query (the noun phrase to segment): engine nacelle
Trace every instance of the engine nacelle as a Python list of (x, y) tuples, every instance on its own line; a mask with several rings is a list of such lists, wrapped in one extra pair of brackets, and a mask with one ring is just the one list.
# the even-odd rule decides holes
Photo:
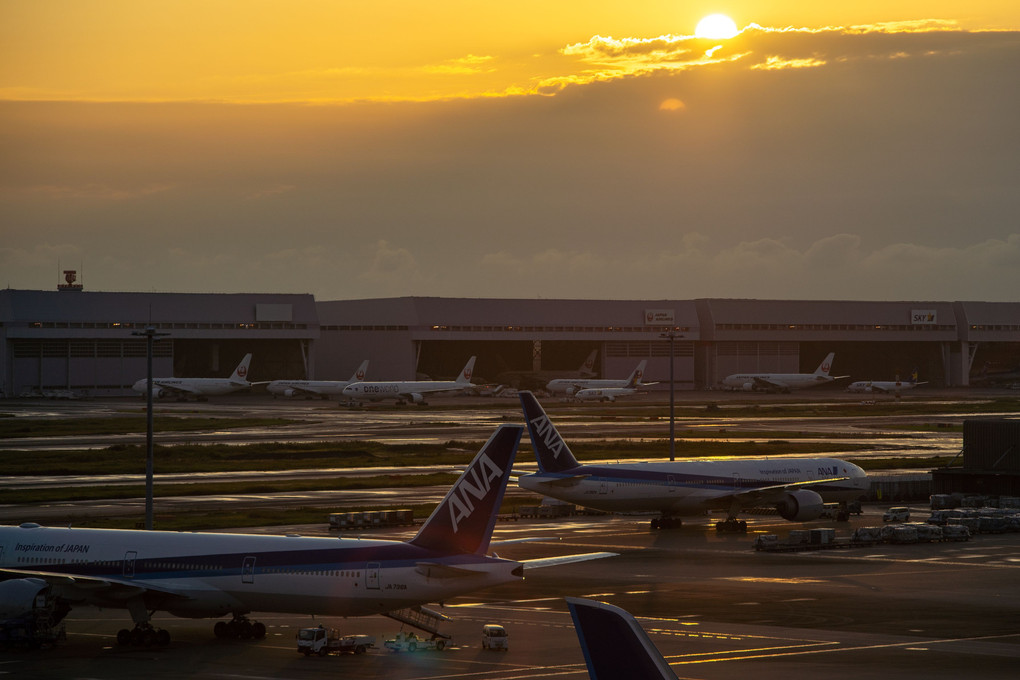
[(753, 382), (747, 382), (742, 385), (741, 389), (744, 391), (755, 391), (755, 383)]
[(822, 513), (824, 506), (823, 498), (816, 492), (805, 488), (787, 493), (783, 501), (777, 504), (776, 508), (782, 518), (789, 521), (800, 522), (808, 521), (818, 518)]
[(170, 395), (170, 392), (162, 389), (162, 388), (157, 387), (153, 389), (152, 394), (154, 398), (161, 399)]
[(577, 391), (578, 391), (578, 388), (571, 386), (566, 389), (565, 394), (568, 396), (574, 396)]
[(10, 579), (0, 583), (0, 620), (19, 618), (31, 614), (44, 605), (50, 588), (46, 581), (36, 578)]
[(283, 396), (290, 398), (295, 396), (296, 392), (297, 391), (292, 388), (287, 388), (282, 392)]
[(425, 400), (424, 396), (419, 393), (410, 393), (410, 399), (413, 403), (418, 404), (422, 404)]

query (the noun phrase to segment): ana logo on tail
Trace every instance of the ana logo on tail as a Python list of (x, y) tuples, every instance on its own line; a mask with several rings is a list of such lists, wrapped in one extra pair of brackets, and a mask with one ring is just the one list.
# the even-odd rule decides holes
[(449, 499), (450, 519), (453, 531), (457, 533), (460, 522), (469, 517), (476, 507), (470, 496), (481, 502), (493, 488), (492, 481), (498, 481), (503, 475), (503, 471), (484, 453), (477, 459), (477, 465), (463, 475)]
[(545, 414), (535, 417), (529, 421), (533, 428), (533, 432), (536, 436), (541, 437), (543, 445), (552, 453), (554, 459), (558, 459), (561, 454), (566, 447), (566, 445), (555, 429), (551, 422)]

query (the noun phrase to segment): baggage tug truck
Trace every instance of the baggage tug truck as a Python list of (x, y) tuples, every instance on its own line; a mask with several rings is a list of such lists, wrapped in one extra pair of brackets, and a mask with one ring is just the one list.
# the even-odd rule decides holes
[(332, 628), (328, 629), (320, 626), (312, 628), (302, 628), (297, 635), (297, 651), (307, 656), (314, 654), (325, 656), (329, 654), (342, 654), (346, 653), (363, 654), (369, 649), (375, 646), (375, 637), (367, 635), (353, 635), (341, 636), (338, 630)]

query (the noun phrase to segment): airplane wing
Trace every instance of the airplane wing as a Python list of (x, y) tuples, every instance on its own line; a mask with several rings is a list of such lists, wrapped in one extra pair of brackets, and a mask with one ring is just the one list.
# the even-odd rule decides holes
[(429, 578), (458, 578), (484, 576), (485, 572), (432, 562), (417, 562), (415, 571)]
[(578, 474), (580, 475), (575, 475), (538, 480), (538, 483), (549, 486), (558, 487), (570, 487), (575, 486), (591, 476), (587, 474)]
[(520, 560), (527, 570), (580, 562), (616, 556), (620, 553), (608, 552), (596, 552), (545, 558), (539, 558), (524, 560)]
[(154, 386), (172, 393), (196, 396), (201, 394), (198, 390), (180, 385), (170, 385), (158, 380), (153, 381)]
[(758, 376), (754, 376), (753, 381), (758, 388), (765, 389), (777, 389), (781, 390), (789, 388), (788, 386), (782, 382), (769, 380)]
[(123, 579), (104, 578), (64, 574), (43, 571), (14, 569), (0, 569), (0, 578), (36, 578), (44, 580), (66, 598), (72, 600), (79, 600), (98, 604), (122, 601), (145, 594), (156, 594), (170, 598), (189, 599), (189, 596), (169, 588)]
[(742, 507), (756, 507), (778, 503), (784, 500), (784, 494), (788, 491), (823, 484), (849, 480), (849, 476), (842, 476), (828, 478), (785, 483), (766, 487), (761, 487), (744, 491), (728, 492), (712, 498), (705, 503), (709, 507), (726, 509), (736, 504)]
[(871, 385), (871, 389), (873, 392), (888, 393), (890, 390), (880, 385), (874, 383)]

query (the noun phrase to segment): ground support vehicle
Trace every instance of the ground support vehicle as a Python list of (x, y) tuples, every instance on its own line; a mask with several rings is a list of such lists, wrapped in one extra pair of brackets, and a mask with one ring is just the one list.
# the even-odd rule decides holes
[(384, 641), (384, 646), (392, 652), (412, 652), (426, 650), (430, 650), (443, 651), (447, 644), (448, 640), (440, 637), (427, 638), (423, 638), (412, 632), (402, 632), (397, 633), (393, 638)]
[(375, 646), (376, 637), (367, 635), (352, 635), (342, 636), (337, 629), (327, 629), (320, 626), (313, 628), (302, 628), (297, 635), (297, 651), (307, 656), (314, 654), (321, 656), (325, 656), (329, 654), (363, 654)]
[(496, 624), (483, 624), (481, 648), (484, 649), (508, 651), (508, 636), (504, 626)]
[(4, 596), (7, 600), (7, 607), (0, 615), (0, 649), (49, 649), (58, 642), (66, 639), (65, 625), (61, 622), (69, 609), (65, 606), (60, 606), (51, 593), (50, 587), (40, 579), (22, 579), (3, 583)]
[(856, 546), (850, 539), (839, 539), (835, 537), (835, 530), (830, 528), (819, 528), (807, 530), (791, 530), (787, 539), (780, 539), (776, 534), (767, 534), (756, 537), (753, 546), (756, 551), (773, 552), (785, 552), (815, 550), (848, 548)]

